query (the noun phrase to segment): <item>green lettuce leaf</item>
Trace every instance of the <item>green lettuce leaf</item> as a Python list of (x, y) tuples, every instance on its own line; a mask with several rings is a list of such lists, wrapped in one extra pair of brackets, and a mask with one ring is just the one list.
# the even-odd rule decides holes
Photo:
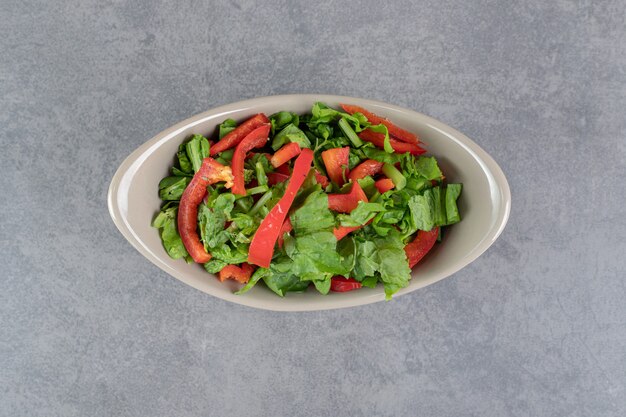
[(342, 226), (350, 227), (361, 226), (365, 224), (380, 212), (384, 212), (385, 210), (384, 205), (377, 203), (367, 203), (360, 201), (355, 209), (348, 214), (340, 214), (336, 216)]
[(295, 234), (300, 235), (320, 231), (331, 231), (335, 224), (335, 220), (333, 214), (328, 208), (328, 196), (318, 188), (307, 196), (302, 206), (293, 213), (290, 218)]
[(179, 147), (177, 154), (177, 156), (180, 168), (181, 171), (187, 174), (193, 174), (193, 168), (191, 163), (188, 157), (186, 149), (186, 144), (182, 143)]
[(271, 125), (271, 135), (273, 136), (277, 130), (278, 131), (288, 124), (292, 124), (295, 126), (299, 126), (299, 116), (295, 113), (290, 112), (286, 111), (281, 111), (273, 114), (269, 117)]
[(298, 143), (301, 148), (311, 148), (311, 143), (305, 133), (294, 124), (289, 124), (277, 133), (274, 137), (271, 146), (274, 151), (280, 149), (284, 144), (292, 142)]
[(196, 134), (186, 143), (185, 147), (186, 151), (195, 173), (200, 169), (203, 159), (209, 156), (209, 142), (203, 135)]
[(167, 201), (179, 201), (185, 189), (191, 180), (188, 176), (170, 176), (162, 179), (159, 184), (159, 196), (162, 200)]
[(225, 119), (219, 126), (219, 139), (222, 139), (225, 135), (229, 133), (237, 127), (237, 124), (235, 120), (231, 119)]
[(185, 247), (177, 230), (177, 216), (178, 206), (171, 206), (158, 213), (151, 226), (159, 229), (161, 238), (165, 249), (169, 256), (174, 259), (185, 258), (190, 259)]
[(386, 293), (388, 299), (399, 289), (408, 286), (410, 278), (410, 270), (404, 250), (404, 244), (398, 231), (391, 229), (385, 237), (378, 236), (368, 240), (361, 240), (357, 241), (357, 245), (355, 267), (353, 271), (353, 277), (361, 282), (366, 281), (369, 287), (373, 282), (373, 277), (377, 277), (384, 284)]
[(461, 219), (460, 214), (458, 210), (457, 204), (457, 200), (461, 193), (462, 189), (462, 184), (448, 184), (446, 187), (445, 196), (446, 224), (453, 224), (459, 222)]

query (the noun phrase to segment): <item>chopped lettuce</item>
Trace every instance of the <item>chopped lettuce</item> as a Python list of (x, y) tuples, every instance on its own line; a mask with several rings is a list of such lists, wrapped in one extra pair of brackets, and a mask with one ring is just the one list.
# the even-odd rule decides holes
[(219, 130), (218, 134), (220, 140), (221, 139), (237, 127), (237, 124), (235, 120), (231, 119), (227, 119), (219, 125)]
[(200, 169), (203, 159), (209, 156), (209, 142), (204, 136), (196, 134), (186, 143), (185, 148), (189, 159), (193, 168), (193, 171), (196, 172)]
[(178, 206), (170, 206), (161, 211), (153, 221), (152, 226), (160, 230), (160, 233), (163, 244), (169, 256), (174, 259), (185, 258), (189, 261), (190, 259), (188, 253), (183, 244), (177, 229), (177, 218)]
[(179, 201), (185, 189), (190, 182), (190, 178), (186, 176), (170, 176), (162, 179), (159, 184), (159, 196), (162, 200), (167, 201)]

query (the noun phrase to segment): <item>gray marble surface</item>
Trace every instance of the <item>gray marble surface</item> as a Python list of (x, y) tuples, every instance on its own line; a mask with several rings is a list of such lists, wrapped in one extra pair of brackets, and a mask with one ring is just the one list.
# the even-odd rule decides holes
[[(626, 189), (626, 3), (622, 1), (402, 1), (379, 6), (377, 1), (255, 2), (62, 1), (0, 1), (0, 163), (5, 193), (1, 201), (0, 246), (0, 416), (626, 416)], [(377, 99), (411, 108), (444, 121), (470, 136), (499, 162), (510, 182), (513, 198), (511, 218), (502, 236), (484, 256), (449, 279), (391, 302), (338, 311), (289, 314), (269, 312), (233, 305), (189, 288), (150, 264), (126, 242), (110, 221), (106, 205), (107, 185), (120, 162), (139, 145), (173, 123), (214, 106), (257, 96), (303, 92), (333, 93)]]

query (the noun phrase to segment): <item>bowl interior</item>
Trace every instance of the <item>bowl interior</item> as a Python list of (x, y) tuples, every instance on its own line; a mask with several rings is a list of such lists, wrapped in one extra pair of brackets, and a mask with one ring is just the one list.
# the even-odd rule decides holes
[(428, 149), (428, 154), (436, 156), (448, 182), (463, 182), (463, 191), (458, 202), (463, 221), (447, 229), (444, 239), (413, 271), (410, 286), (398, 292), (397, 297), (449, 276), (475, 259), (490, 246), (504, 228), (510, 209), (510, 192), (504, 175), (493, 159), (463, 134), (427, 116), (402, 108), (375, 101), (345, 97), (321, 95), (290, 95), (254, 99), (217, 108), (193, 117), (166, 130), (141, 146), (124, 161), (113, 179), (109, 192), (109, 208), (114, 221), (124, 236), (147, 258), (169, 274), (200, 290), (229, 301), (260, 308), (291, 311), (327, 309), (353, 306), (385, 299), (382, 287), (345, 293), (332, 293), (324, 297), (313, 290), (300, 294), (289, 294), (284, 298), (279, 298), (263, 285), (258, 285), (245, 295), (237, 296), (232, 293), (238, 287), (234, 282), (221, 283), (199, 265), (169, 258), (162, 245), (157, 230), (149, 226), (161, 204), (157, 191), (159, 181), (168, 174), (179, 144), (195, 132), (214, 138), (217, 125), (227, 118), (242, 120), (258, 112), (270, 114), (280, 110), (288, 110), (301, 113), (308, 112), (315, 101), (322, 101), (332, 106), (345, 102), (357, 104), (390, 119), (399, 126), (418, 134)]

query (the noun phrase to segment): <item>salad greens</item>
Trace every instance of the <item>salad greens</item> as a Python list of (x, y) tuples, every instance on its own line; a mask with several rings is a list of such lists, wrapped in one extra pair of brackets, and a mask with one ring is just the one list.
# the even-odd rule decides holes
[[(250, 243), (264, 218), (284, 195), (293, 160), (277, 168), (270, 161), (270, 157), (290, 143), (297, 143), (300, 149), (308, 148), (314, 151), (312, 168), (297, 194), (289, 212), (289, 226), (279, 238), (269, 268), (257, 268), (238, 293), (243, 294), (261, 281), (271, 290), (280, 296), (305, 290), (312, 285), (322, 294), (327, 294), (335, 277), (352, 278), (359, 286), (374, 287), (380, 282), (388, 298), (409, 284), (411, 270), (405, 248), (415, 237), (418, 231), (430, 231), (459, 222), (461, 218), (457, 205), (462, 189), (462, 184), (447, 184), (435, 158), (411, 152), (400, 153), (393, 150), (394, 141), (387, 123), (373, 123), (361, 112), (349, 113), (331, 108), (323, 103), (314, 103), (310, 113), (300, 115), (289, 111), (281, 111), (269, 116), (270, 132), (266, 146), (249, 153), (244, 163), (245, 195), (235, 195), (221, 183), (208, 185), (205, 199), (198, 205), (197, 230), (204, 249), (213, 257), (203, 265), (207, 272), (217, 274), (229, 265), (241, 265), (247, 262)], [(165, 249), (171, 258), (192, 261), (177, 229), (178, 207), (183, 193), (210, 153), (210, 142), (206, 137), (196, 134), (179, 147), (170, 174), (159, 182), (158, 193), (164, 204), (152, 223), (159, 231)], [(322, 156), (323, 151), (348, 147), (350, 152), (343, 166), (345, 184), (328, 181), (330, 167)], [(360, 201), (350, 212), (338, 212), (329, 208), (329, 196), (348, 193), (354, 185), (361, 188), (368, 201)], [(347, 173), (367, 159), (382, 162), (381, 171), (353, 180), (347, 179)], [(239, 124), (228, 118), (218, 126), (215, 137), (221, 139), (237, 131)], [(210, 156), (223, 165), (230, 166), (235, 150), (231, 148)], [(380, 134), (381, 141), (377, 146), (360, 135), (366, 130)], [(393, 189), (379, 189), (377, 181), (386, 177), (392, 181)], [(352, 229), (338, 240), (336, 232), (343, 227)]]

